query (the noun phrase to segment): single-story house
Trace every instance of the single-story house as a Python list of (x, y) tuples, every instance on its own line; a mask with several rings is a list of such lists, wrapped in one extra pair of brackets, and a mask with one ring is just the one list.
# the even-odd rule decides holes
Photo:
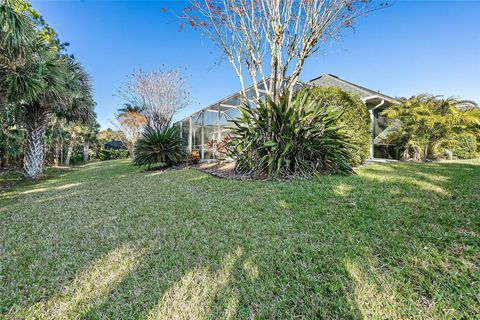
[[(245, 102), (240, 91), (226, 97), (210, 105), (173, 124), (178, 127), (181, 135), (187, 141), (188, 151), (196, 149), (200, 152), (201, 159), (205, 160), (214, 158), (214, 156), (207, 146), (208, 142), (212, 140), (220, 141), (226, 136), (235, 125), (231, 120), (239, 117), (240, 113), (237, 107)], [(298, 88), (303, 86), (326, 87), (338, 87), (345, 91), (357, 94), (363, 102), (370, 113), (372, 133), (372, 141), (370, 151), (370, 158), (385, 157), (384, 146), (375, 143), (375, 139), (386, 127), (386, 120), (379, 114), (382, 110), (395, 103), (395, 99), (392, 97), (347, 81), (330, 74), (324, 74), (305, 83), (299, 83)], [(245, 90), (247, 98), (252, 100), (255, 95), (253, 85)], [(259, 91), (262, 92), (262, 87), (259, 85)]]

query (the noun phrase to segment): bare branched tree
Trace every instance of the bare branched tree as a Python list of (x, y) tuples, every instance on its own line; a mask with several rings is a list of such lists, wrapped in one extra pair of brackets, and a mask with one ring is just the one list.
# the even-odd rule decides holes
[(189, 94), (186, 88), (186, 80), (181, 74), (179, 68), (167, 71), (155, 71), (147, 72), (140, 70), (133, 73), (129, 78), (127, 85), (119, 90), (117, 95), (125, 99), (128, 104), (135, 106), (141, 109), (146, 118), (147, 125), (158, 130), (163, 130), (170, 125), (173, 117), (177, 111), (185, 107), (189, 102)]
[(373, 5), (371, 0), (191, 0), (191, 5), (183, 10), (182, 18), (184, 22), (203, 31), (223, 53), (234, 69), (241, 82), (242, 90), (245, 95), (245, 76), (248, 75), (252, 80), (257, 97), (261, 86), (272, 99), (276, 100), (283, 88), (291, 91), (298, 80), (306, 59), (320, 49), (329, 41), (339, 38), (343, 29), (352, 27), (358, 18), (372, 11), (389, 6), (385, 3)]

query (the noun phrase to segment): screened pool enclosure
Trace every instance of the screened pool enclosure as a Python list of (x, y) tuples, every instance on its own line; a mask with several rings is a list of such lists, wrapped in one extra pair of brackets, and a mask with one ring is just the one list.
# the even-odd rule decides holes
[[(208, 143), (213, 140), (216, 141), (222, 141), (236, 125), (231, 120), (235, 119), (240, 116), (239, 106), (249, 103), (253, 105), (254, 100), (256, 96), (254, 86), (245, 89), (245, 95), (240, 91), (225, 98), (179, 121), (174, 124), (179, 130), (181, 137), (185, 139), (188, 151), (197, 150), (199, 151), (201, 159), (206, 160), (216, 158), (215, 151), (208, 148)], [(265, 92), (263, 89), (263, 85), (259, 84), (258, 87), (260, 99), (265, 98)], [(302, 84), (299, 83), (294, 90), (297, 90)]]
[[(221, 141), (227, 136), (236, 125), (231, 121), (241, 116), (238, 107), (246, 103), (252, 104), (256, 96), (254, 86), (245, 89), (245, 95), (240, 92), (231, 95), (173, 124), (179, 129), (181, 136), (185, 141), (189, 152), (193, 150), (198, 150), (202, 160), (216, 159), (218, 155), (215, 151), (208, 148), (209, 141)], [(371, 139), (370, 158), (389, 158), (393, 156), (385, 153), (388, 146), (381, 143), (378, 138), (388, 125), (381, 115), (381, 111), (393, 104), (396, 103), (394, 98), (344, 80), (336, 76), (328, 74), (324, 74), (306, 83), (299, 82), (294, 86), (294, 91), (298, 90), (303, 87), (336, 87), (356, 95), (362, 100), (370, 115), (371, 126), (372, 134)], [(260, 99), (265, 98), (265, 91), (263, 86), (259, 82), (258, 86)]]
[[(179, 130), (181, 137), (185, 139), (187, 146), (189, 152), (195, 149), (199, 151), (201, 159), (215, 159), (215, 155), (213, 150), (209, 150), (207, 146), (209, 142), (213, 140), (220, 141), (226, 136), (235, 125), (231, 120), (239, 117), (240, 113), (237, 107), (249, 101), (248, 99), (242, 99), (242, 94), (239, 92), (221, 100), (179, 121), (174, 124)], [(248, 88), (246, 91), (248, 97), (253, 98), (255, 94), (253, 88)]]

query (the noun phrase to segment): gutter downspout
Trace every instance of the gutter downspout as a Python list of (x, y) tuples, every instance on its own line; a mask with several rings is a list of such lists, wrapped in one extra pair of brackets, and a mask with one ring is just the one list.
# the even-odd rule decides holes
[(370, 118), (371, 135), (370, 154), (370, 160), (373, 160), (374, 158), (374, 148), (375, 130), (375, 126), (374, 113), (373, 115), (374, 110), (384, 105), (385, 101), (385, 100), (381, 99), (383, 100), (377, 105), (376, 106), (369, 110)]

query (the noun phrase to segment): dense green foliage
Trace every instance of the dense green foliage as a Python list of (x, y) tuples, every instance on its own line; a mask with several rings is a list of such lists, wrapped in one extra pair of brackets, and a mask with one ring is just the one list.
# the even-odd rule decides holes
[(477, 319), (480, 306), (480, 234), (480, 160), (447, 161), (438, 163), (406, 163), (374, 164), (358, 169), (356, 176), (325, 176), (320, 179), (281, 181), (239, 181), (217, 178), (195, 170), (169, 170), (146, 173), (131, 165), (129, 159), (86, 164), (81, 168), (34, 185), (23, 186), (0, 194), (0, 232), (1, 254), (0, 283), (0, 318), (11, 319), (347, 319)]
[(304, 89), (311, 93), (319, 101), (318, 103), (326, 107), (331, 107), (340, 109), (343, 111), (342, 115), (339, 119), (339, 123), (342, 124), (350, 137), (351, 151), (351, 160), (353, 166), (358, 166), (367, 160), (369, 156), (369, 149), (371, 141), (371, 134), (369, 113), (364, 104), (358, 96), (335, 87), (316, 87), (318, 88)]
[[(42, 172), (44, 163), (49, 160), (48, 150), (52, 150), (55, 154), (52, 161), (57, 165), (63, 141), (58, 133), (62, 126), (75, 123), (94, 130), (95, 122), (94, 103), (92, 97), (92, 90), (89, 76), (79, 62), (64, 51), (66, 44), (61, 44), (56, 33), (32, 7), (29, 3), (23, 0), (1, 0), (0, 5), (0, 113), (9, 115), (7, 120), (3, 115), (0, 126), (0, 136), (8, 138), (0, 140), (0, 163), (20, 166), (23, 161), (24, 177), (36, 180)], [(74, 129), (68, 142), (67, 163), (73, 156), (74, 145), (77, 135)], [(26, 132), (20, 144), (16, 138), (12, 140), (12, 133), (17, 134), (18, 130)]]
[(240, 108), (241, 116), (233, 122), (238, 126), (231, 132), (232, 139), (229, 143), (232, 155), (236, 160), (236, 170), (241, 173), (248, 174), (258, 177), (288, 177), (292, 176), (307, 177), (320, 174), (341, 173), (352, 173), (350, 146), (348, 133), (338, 121), (342, 114), (342, 110), (336, 107), (326, 106), (308, 93), (297, 94), (289, 101), (288, 93), (284, 93), (278, 103), (268, 99), (259, 102), (256, 108), (246, 105)]
[(448, 137), (444, 140), (440, 146), (446, 154), (442, 155), (447, 157), (451, 154), (452, 157), (463, 159), (468, 159), (477, 157), (480, 154), (478, 148), (480, 147), (480, 143), (477, 142), (477, 138), (474, 134), (470, 133), (465, 133), (463, 134), (453, 134)]
[(129, 157), (129, 151), (120, 149), (121, 150), (111, 149), (103, 149), (99, 151), (99, 160), (103, 161), (110, 160), (120, 159), (124, 159)]
[(473, 147), (464, 145), (472, 142), (473, 139), (466, 138), (461, 141), (457, 139), (459, 135), (466, 137), (473, 135), (480, 143), (480, 110), (475, 103), (452, 98), (444, 99), (428, 94), (421, 94), (407, 99), (400, 100), (400, 104), (391, 107), (384, 111), (384, 115), (396, 120), (395, 127), (386, 138), (388, 143), (394, 143), (399, 147), (402, 153), (402, 159), (415, 161), (436, 160), (443, 157), (447, 153), (452, 152), (454, 157), (464, 158), (474, 156)]
[(0, 169), (10, 165), (19, 163), (23, 156), (23, 147), (26, 137), (25, 130), (21, 127), (17, 126), (15, 117), (16, 113), (4, 108), (4, 110), (0, 110)]
[(144, 131), (142, 136), (135, 145), (135, 153), (134, 164), (140, 166), (146, 166), (150, 167), (153, 164), (163, 164), (167, 166), (174, 165), (186, 159), (186, 155), (184, 141), (180, 136), (175, 127), (168, 128), (163, 130), (159, 130), (149, 127), (147, 127)]

